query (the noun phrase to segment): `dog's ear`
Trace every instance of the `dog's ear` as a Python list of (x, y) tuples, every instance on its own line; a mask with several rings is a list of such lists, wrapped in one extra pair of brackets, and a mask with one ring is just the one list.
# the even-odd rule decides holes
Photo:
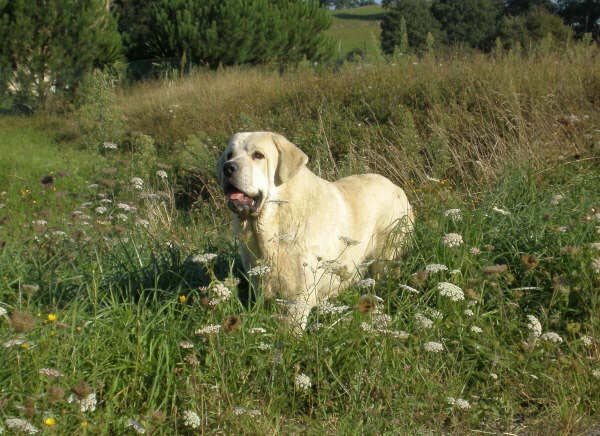
[(308, 156), (294, 144), (280, 134), (273, 134), (273, 141), (278, 151), (278, 162), (275, 174), (275, 181), (277, 185), (281, 185), (294, 176), (301, 168), (307, 164), (308, 160)]

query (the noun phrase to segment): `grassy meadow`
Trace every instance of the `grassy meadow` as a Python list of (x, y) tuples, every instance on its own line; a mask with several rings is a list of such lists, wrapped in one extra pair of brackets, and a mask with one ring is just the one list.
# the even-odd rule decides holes
[[(461, 434), (473, 431), (488, 434), (595, 434), (600, 428), (600, 55), (596, 47), (574, 44), (560, 50), (545, 45), (530, 53), (460, 54), (423, 58), (401, 57), (373, 63), (348, 63), (336, 69), (303, 66), (283, 72), (257, 68), (235, 68), (120, 87), (99, 73), (86, 85), (88, 97), (73, 114), (0, 117), (0, 434), (95, 434)], [(365, 171), (380, 172), (405, 189), (418, 214), (410, 249), (382, 278), (361, 281), (312, 312), (306, 334), (297, 337), (278, 321), (282, 309), (249, 287), (240, 268), (228, 213), (212, 172), (217, 158), (230, 134), (243, 130), (273, 130), (284, 134), (308, 153), (310, 169), (328, 179)]]
[(363, 57), (374, 58), (376, 59), (381, 56), (379, 39), (381, 34), (380, 21), (385, 11), (380, 5), (370, 5), (350, 9), (332, 10), (331, 13), (333, 20), (332, 25), (326, 34), (334, 40), (336, 49), (337, 56), (342, 58), (350, 52), (359, 50)]

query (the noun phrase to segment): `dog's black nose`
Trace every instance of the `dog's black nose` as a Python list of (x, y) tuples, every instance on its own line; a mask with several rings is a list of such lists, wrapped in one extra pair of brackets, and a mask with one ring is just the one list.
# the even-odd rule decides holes
[(238, 166), (235, 162), (231, 162), (229, 161), (224, 164), (223, 168), (223, 172), (226, 177), (230, 177), (234, 174), (233, 173), (237, 171), (238, 167)]

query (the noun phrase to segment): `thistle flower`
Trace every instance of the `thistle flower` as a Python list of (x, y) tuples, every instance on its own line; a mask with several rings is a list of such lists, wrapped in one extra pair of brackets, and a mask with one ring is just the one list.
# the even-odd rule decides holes
[(457, 301), (464, 300), (464, 293), (461, 288), (451, 283), (447, 282), (440, 282), (437, 287), (441, 295), (448, 298), (452, 301)]
[(547, 332), (538, 337), (540, 340), (555, 343), (562, 343), (563, 341), (562, 337), (556, 333), (554, 332)]
[(226, 333), (230, 333), (235, 331), (238, 330), (241, 324), (241, 320), (238, 316), (233, 315), (229, 317), (224, 321), (223, 325), (223, 329)]
[(299, 373), (295, 375), (294, 381), (294, 385), (297, 390), (306, 391), (310, 389), (312, 385), (311, 380), (309, 376), (303, 373)]
[(427, 264), (424, 270), (430, 273), (437, 273), (443, 271), (447, 271), (448, 269), (447, 265), (441, 264)]
[(13, 326), (16, 332), (20, 333), (29, 331), (33, 329), (37, 321), (35, 317), (27, 312), (17, 311), (13, 311), (10, 318)]
[(196, 429), (200, 427), (201, 426), (201, 422), (200, 418), (195, 411), (187, 410), (183, 412), (183, 425), (192, 429)]
[(430, 342), (426, 342), (423, 346), (426, 351), (434, 353), (438, 353), (443, 351), (443, 344), (439, 342), (431, 341)]
[(457, 247), (463, 244), (463, 239), (461, 235), (457, 233), (449, 233), (445, 235), (444, 235), (442, 239), (442, 244), (450, 248)]

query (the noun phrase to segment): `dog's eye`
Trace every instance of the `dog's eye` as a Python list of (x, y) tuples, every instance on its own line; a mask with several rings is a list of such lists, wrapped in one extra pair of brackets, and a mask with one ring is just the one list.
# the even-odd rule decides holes
[(226, 156), (226, 159), (229, 160), (232, 158), (233, 154), (232, 152), (228, 152)]
[(254, 160), (255, 159), (263, 159), (264, 157), (264, 156), (261, 152), (255, 151), (252, 156)]

